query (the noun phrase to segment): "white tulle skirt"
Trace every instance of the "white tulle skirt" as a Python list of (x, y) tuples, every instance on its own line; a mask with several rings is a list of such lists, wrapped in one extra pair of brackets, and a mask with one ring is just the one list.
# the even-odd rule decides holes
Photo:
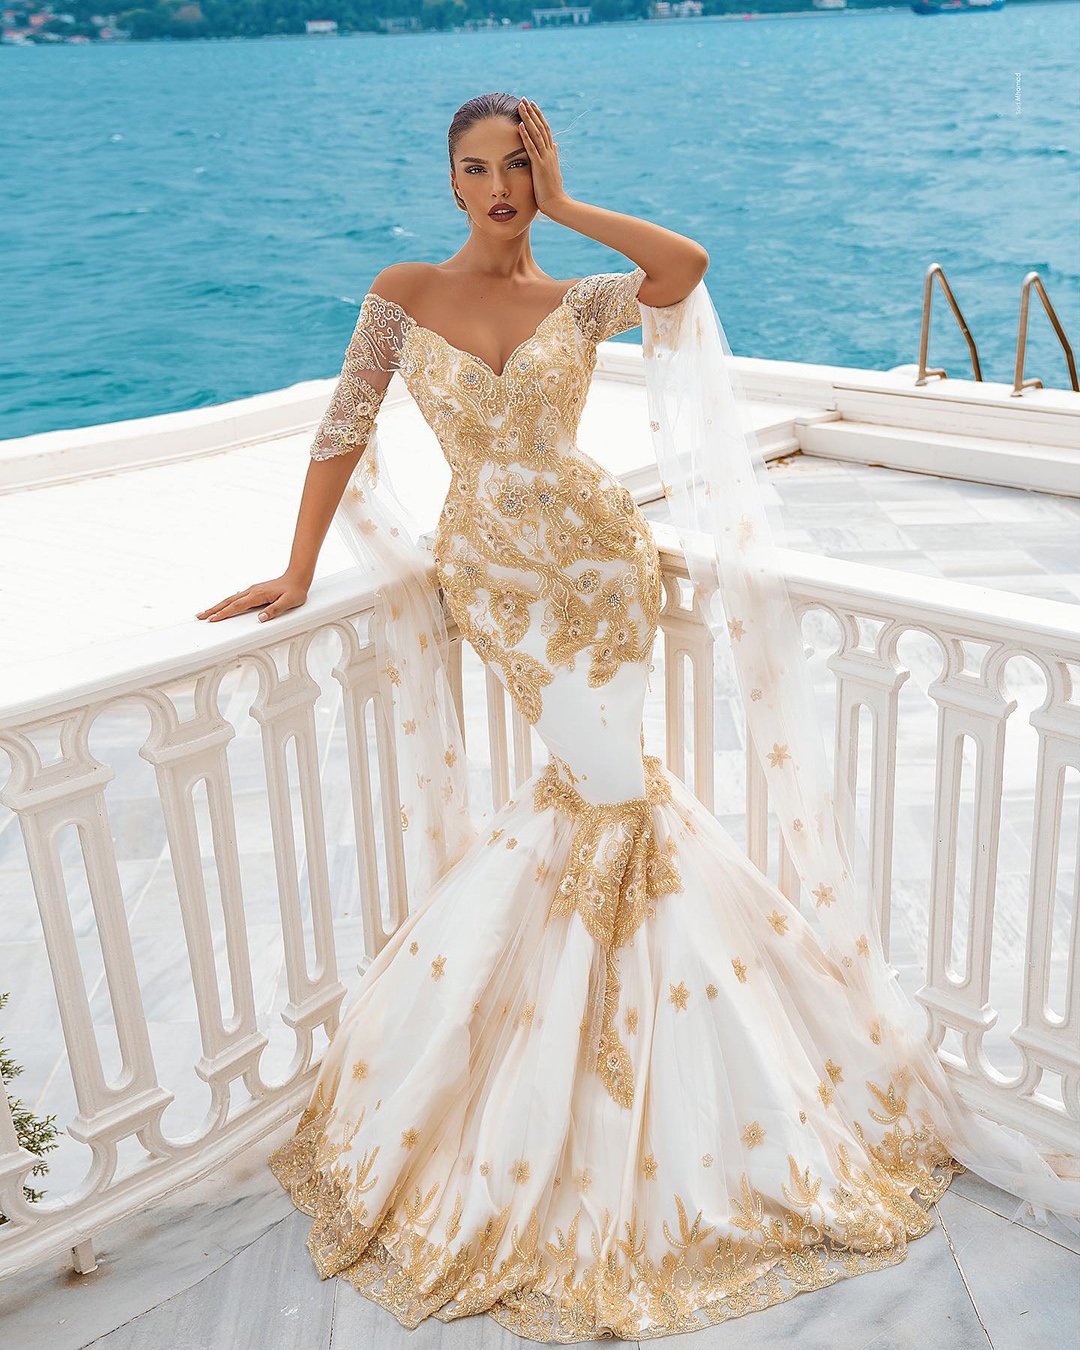
[[(552, 755), (475, 840), (461, 786), (465, 765), (442, 653), (441, 603), (380, 488), (374, 436), (337, 517), (359, 563), (398, 580), (374, 629), (383, 699), (401, 699), (405, 841), (419, 904), (370, 965), (328, 1048), (295, 1135), (269, 1158), (275, 1175), (313, 1222), (307, 1244), (321, 1276), (342, 1275), (409, 1326), (484, 1312), (523, 1337), (564, 1343), (613, 1336), (637, 1340), (694, 1330), (904, 1259), (908, 1242), (933, 1227), (931, 1205), (963, 1166), (1061, 1217), (1080, 1217), (1080, 1183), (1017, 1132), (980, 1117), (961, 1101), (885, 957), (840, 845), (801, 640), (769, 533), (726, 340), (703, 283), (684, 304), (642, 311), (645, 380), (658, 465), (697, 592), (723, 594), (724, 615), (709, 615), (715, 637), (728, 645), (744, 696), (743, 710), (787, 847), (808, 898), (801, 912), (749, 863), (713, 815), (643, 747), (640, 731), (649, 663), (623, 657), (654, 626), (659, 563), (646, 526), (627, 532), (628, 494), (596, 528), (605, 567), (627, 571), (614, 540), (654, 549), (592, 655), (548, 669), (543, 606), (497, 671)], [(479, 591), (477, 622), (500, 600)]]
[(644, 668), (624, 666), (608, 686), (567, 688), (564, 700), (547, 699), (539, 730), (553, 753), (375, 957), (323, 1060), (312, 1097), (292, 1138), (269, 1162), (296, 1204), (314, 1218), (308, 1245), (321, 1276), (342, 1275), (408, 1326), (485, 1312), (522, 1337), (567, 1343), (607, 1336), (642, 1339), (696, 1329), (904, 1259), (908, 1241), (933, 1227), (929, 1207), (961, 1168), (938, 1135), (940, 1082), (924, 1077), (934, 1055), (863, 996), (819, 944), (809, 921), (750, 864), (717, 820), (639, 741)]

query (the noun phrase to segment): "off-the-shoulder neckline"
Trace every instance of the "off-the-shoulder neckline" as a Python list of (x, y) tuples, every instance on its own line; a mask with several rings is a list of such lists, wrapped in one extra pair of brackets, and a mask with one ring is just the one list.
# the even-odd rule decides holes
[(610, 275), (623, 276), (634, 276), (645, 271), (639, 265), (629, 272), (597, 273), (576, 279), (567, 289), (556, 306), (543, 317), (530, 334), (517, 344), (508, 356), (500, 372), (495, 372), (484, 359), (449, 342), (442, 334), (419, 323), (404, 307), (372, 290), (367, 291), (367, 295), (396, 310), (414, 328), (430, 335), (452, 352), (472, 360), (482, 367), (496, 380), (502, 380), (509, 370), (514, 359), (523, 348), (538, 337), (547, 324), (563, 311), (570, 296), (576, 288), (594, 277)]

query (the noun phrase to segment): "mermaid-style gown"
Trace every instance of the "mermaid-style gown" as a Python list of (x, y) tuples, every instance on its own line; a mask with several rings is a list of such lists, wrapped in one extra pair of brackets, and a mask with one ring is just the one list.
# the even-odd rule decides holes
[(642, 269), (583, 277), (497, 373), (374, 293), (366, 295), (341, 378), (311, 453), (320, 458), (363, 445), (393, 369), (398, 369), (453, 469), (434, 544), (438, 577), (452, 617), (549, 748), (551, 761), (523, 784), (473, 848), (444, 875), (374, 959), (324, 1056), (309, 1106), (270, 1166), (297, 1206), (314, 1217), (308, 1245), (321, 1276), (342, 1275), (408, 1326), (484, 1312), (532, 1340), (646, 1339), (709, 1325), (904, 1259), (907, 1241), (933, 1227), (928, 1207), (960, 1169), (931, 1128), (923, 1079), (905, 1063), (905, 1034), (859, 1001), (801, 913), (746, 859), (716, 819), (656, 757), (643, 753), (642, 707), (662, 596), (657, 547), (629, 492), (575, 445), (599, 341), (638, 325)]

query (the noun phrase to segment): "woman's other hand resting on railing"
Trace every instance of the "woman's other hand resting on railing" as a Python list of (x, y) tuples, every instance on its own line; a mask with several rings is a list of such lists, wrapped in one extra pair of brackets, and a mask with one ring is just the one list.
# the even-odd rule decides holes
[(200, 619), (219, 620), (260, 608), (259, 620), (269, 619), (303, 604), (306, 600), (321, 547), (346, 485), (362, 454), (362, 447), (330, 458), (310, 460), (302, 494), (289, 564), (281, 577), (254, 584), (195, 615)]
[(196, 615), (200, 619), (205, 618), (212, 622), (244, 613), (263, 607), (259, 615), (260, 621), (272, 618), (287, 611), (300, 606), (307, 600), (308, 584), (286, 571), (281, 577), (253, 584), (242, 591), (228, 597)]

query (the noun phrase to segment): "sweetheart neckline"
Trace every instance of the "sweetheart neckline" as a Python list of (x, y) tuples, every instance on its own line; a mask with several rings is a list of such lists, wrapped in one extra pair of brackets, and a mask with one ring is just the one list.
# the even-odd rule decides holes
[(506, 375), (514, 359), (525, 346), (537, 338), (544, 326), (564, 309), (566, 302), (574, 288), (587, 278), (576, 279), (563, 295), (558, 304), (542, 318), (531, 333), (515, 346), (504, 362), (502, 370), (498, 373), (482, 358), (471, 352), (454, 345), (440, 333), (421, 324), (399, 304), (384, 297), (373, 291), (368, 293), (375, 296), (383, 303), (393, 306), (407, 319), (412, 327), (426, 333), (440, 341), (451, 351), (461, 356), (472, 360), (482, 367), (497, 381), (501, 381)]

